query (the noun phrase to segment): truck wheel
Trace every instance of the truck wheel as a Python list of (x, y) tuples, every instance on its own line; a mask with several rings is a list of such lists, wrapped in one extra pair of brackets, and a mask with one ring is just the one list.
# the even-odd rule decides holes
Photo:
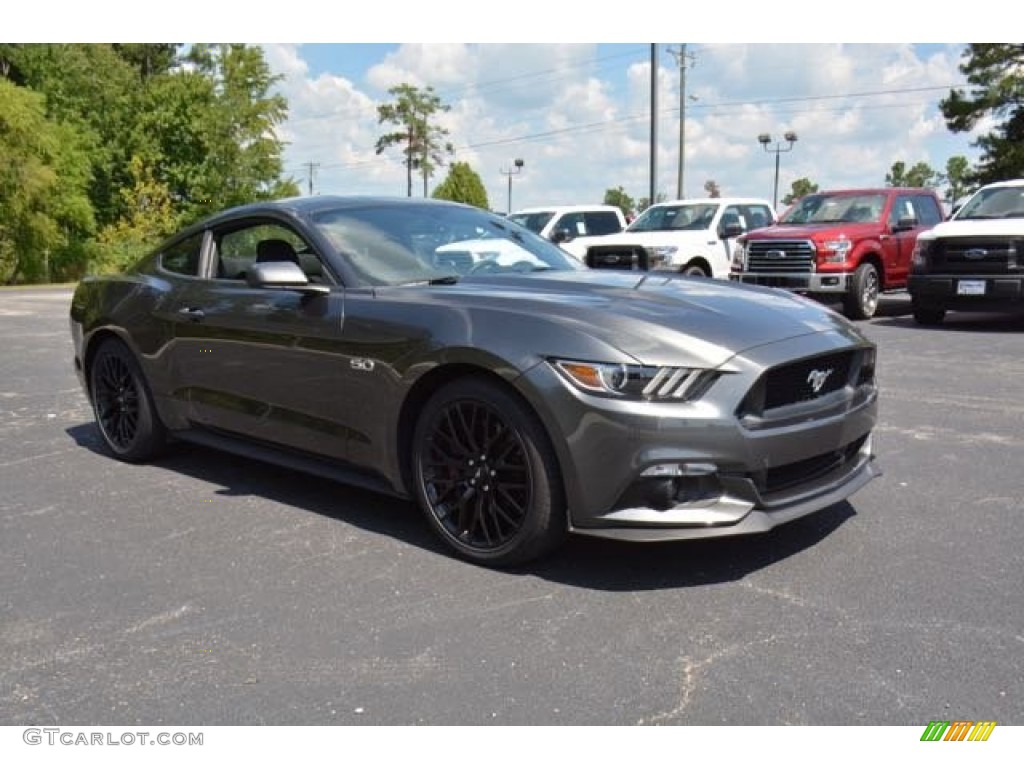
[(874, 265), (868, 261), (858, 266), (852, 278), (846, 295), (844, 299), (844, 312), (850, 318), (856, 320), (864, 320), (872, 318), (877, 308), (880, 285), (878, 273)]
[(912, 301), (912, 311), (914, 319), (918, 324), (925, 325), (938, 325), (942, 323), (946, 312), (945, 308), (923, 305)]
[(697, 263), (689, 263), (681, 269), (681, 273), (685, 276), (698, 277), (709, 277), (709, 275), (701, 265)]

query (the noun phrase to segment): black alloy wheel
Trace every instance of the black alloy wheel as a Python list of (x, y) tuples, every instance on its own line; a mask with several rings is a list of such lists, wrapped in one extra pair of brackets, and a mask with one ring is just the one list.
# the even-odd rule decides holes
[(483, 564), (499, 566), (514, 565), (539, 556), (559, 543), (566, 530), (565, 515), (553, 452), (535, 416), (515, 397), (500, 385), (481, 379), (457, 380), (436, 393), (421, 413), (414, 438), (413, 457), (417, 497), (433, 528), (462, 557)]
[(143, 461), (157, 454), (165, 441), (165, 431), (156, 414), (149, 391), (138, 364), (129, 350), (122, 342), (109, 339), (103, 342), (92, 363), (90, 370), (90, 388), (96, 420), (105, 444), (117, 457), (130, 461)]

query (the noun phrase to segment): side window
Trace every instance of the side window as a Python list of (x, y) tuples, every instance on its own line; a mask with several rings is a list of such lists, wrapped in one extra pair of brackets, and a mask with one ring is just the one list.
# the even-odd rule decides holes
[(619, 232), (622, 228), (618, 217), (613, 211), (595, 211), (584, 213), (585, 227), (588, 235), (594, 236), (611, 234)]
[(752, 205), (748, 206), (744, 206), (746, 214), (747, 229), (751, 230), (770, 226), (773, 222), (773, 218), (770, 210), (767, 206), (759, 205)]
[(914, 207), (914, 198), (904, 195), (897, 197), (889, 217), (889, 225), (894, 228), (901, 220), (911, 219), (917, 221), (919, 220)]
[(191, 276), (196, 276), (198, 272), (201, 248), (203, 240), (203, 233), (198, 233), (169, 247), (161, 254), (160, 263), (163, 269), (176, 274)]
[(732, 205), (727, 207), (723, 212), (719, 224), (719, 236), (723, 238), (727, 225), (739, 223), (745, 231), (750, 230), (749, 222), (741, 210), (739, 206)]
[(244, 280), (248, 270), (255, 262), (290, 261), (300, 266), (311, 282), (328, 282), (320, 260), (304, 240), (291, 229), (275, 222), (255, 222), (249, 225), (215, 233), (215, 252), (216, 274), (219, 279)]
[(929, 195), (921, 195), (914, 198), (914, 205), (919, 224), (930, 227), (939, 223), (943, 220), (943, 216), (940, 207), (934, 198)]
[(552, 229), (552, 233), (558, 230), (563, 229), (568, 230), (570, 234), (573, 238), (588, 234), (583, 214), (584, 213), (578, 212), (564, 214), (557, 220)]

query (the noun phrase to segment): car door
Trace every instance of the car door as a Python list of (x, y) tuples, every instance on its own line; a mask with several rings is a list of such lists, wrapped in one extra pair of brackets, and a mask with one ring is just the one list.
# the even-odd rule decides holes
[(885, 261), (885, 281), (887, 285), (904, 285), (908, 278), (911, 258), (918, 233), (926, 228), (920, 219), (915, 204), (915, 195), (901, 194), (896, 196), (886, 221), (886, 225), (890, 236), (883, 240), (883, 257)]
[[(182, 387), (187, 391), (189, 420), (195, 425), (339, 458), (347, 456), (348, 433), (339, 385), (341, 331), (344, 320), (345, 290), (335, 285), (326, 294), (310, 295), (294, 290), (250, 286), (245, 279), (246, 268), (256, 261), (259, 243), (269, 240), (291, 242), (293, 250), (304, 255), (304, 269), (310, 277), (333, 282), (317, 256), (297, 232), (275, 221), (251, 220), (241, 225), (227, 225), (213, 232), (209, 268), (212, 279), (194, 281), (180, 293), (175, 341), (175, 361)], [(311, 268), (311, 257), (320, 266)]]

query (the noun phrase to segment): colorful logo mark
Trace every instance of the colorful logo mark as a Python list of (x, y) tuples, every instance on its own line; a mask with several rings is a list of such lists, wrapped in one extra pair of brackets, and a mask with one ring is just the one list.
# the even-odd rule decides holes
[(987, 741), (992, 732), (997, 724), (996, 721), (931, 721), (926, 728), (920, 740), (925, 741)]

